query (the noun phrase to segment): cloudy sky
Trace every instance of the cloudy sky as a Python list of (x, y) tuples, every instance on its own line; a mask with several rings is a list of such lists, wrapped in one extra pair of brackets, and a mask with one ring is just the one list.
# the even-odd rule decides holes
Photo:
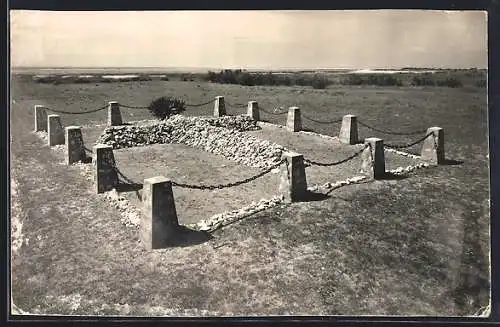
[(443, 11), (376, 10), (370, 11), (196, 11), (74, 12), (11, 11), (11, 66), (80, 67), (182, 67), (281, 69), (286, 68), (395, 68), (402, 67), (487, 68), (487, 13), (477, 11), (449, 12)]

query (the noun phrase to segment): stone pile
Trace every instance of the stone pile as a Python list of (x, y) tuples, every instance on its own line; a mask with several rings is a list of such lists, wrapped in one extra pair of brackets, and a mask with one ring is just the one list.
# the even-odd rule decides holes
[(250, 117), (246, 115), (239, 115), (237, 116), (232, 116), (210, 117), (200, 117), (199, 119), (207, 122), (212, 126), (219, 127), (223, 127), (241, 132), (255, 130), (260, 129), (257, 125), (257, 121), (254, 120)]
[(119, 210), (122, 217), (120, 222), (124, 225), (128, 227), (132, 227), (139, 228), (141, 220), (141, 216), (139, 211), (133, 206), (130, 203), (125, 197), (121, 195), (114, 189), (114, 190), (103, 193), (105, 198), (112, 203), (115, 208)]
[(254, 214), (261, 211), (265, 210), (283, 203), (284, 198), (281, 196), (275, 196), (270, 199), (262, 199), (257, 202), (253, 202), (249, 205), (239, 209), (218, 214), (215, 215), (205, 220), (200, 221), (194, 224), (188, 225), (188, 227), (203, 231), (212, 232), (219, 228), (220, 228)]
[(386, 147), (385, 145), (384, 150), (384, 151), (393, 153), (407, 157), (414, 159), (421, 159), (421, 157), (417, 155), (415, 155), (411, 153), (402, 151), (392, 148)]
[[(164, 121), (151, 122), (141, 125), (110, 126), (105, 130), (96, 143), (111, 145), (117, 149), (153, 144), (180, 143), (207, 151), (248, 166), (265, 169), (280, 162), (282, 152), (286, 150), (284, 147), (276, 144), (239, 131), (251, 126), (247, 119), (240, 116), (232, 116), (213, 119), (175, 115)], [(221, 127), (214, 126), (215, 122), (220, 122)], [(232, 129), (221, 126), (232, 126), (239, 129)]]
[(415, 165), (410, 165), (406, 167), (399, 167), (395, 169), (391, 170), (389, 170), (389, 173), (392, 173), (396, 175), (403, 175), (407, 173), (411, 172), (417, 169), (426, 168), (430, 167), (430, 164), (425, 162), (421, 163), (419, 163)]
[(364, 180), (368, 179), (368, 177), (363, 175), (359, 175), (361, 176), (356, 176), (343, 180), (332, 183), (328, 182), (322, 185), (316, 185), (308, 187), (308, 190), (313, 192), (318, 191), (331, 191), (340, 187), (344, 186), (358, 183)]

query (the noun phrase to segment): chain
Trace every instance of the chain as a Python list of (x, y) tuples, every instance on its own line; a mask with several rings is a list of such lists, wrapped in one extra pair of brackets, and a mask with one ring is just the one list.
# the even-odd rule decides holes
[(133, 106), (125, 105), (120, 103), (119, 106), (126, 108), (135, 109), (149, 109), (149, 106)]
[(259, 107), (259, 110), (267, 114), (272, 115), (276, 115), (276, 116), (284, 114), (288, 112), (288, 110), (284, 111), (281, 111), (271, 112)]
[(114, 169), (118, 176), (122, 177), (123, 180), (129, 184), (137, 185), (141, 184), (133, 181), (127, 177), (115, 166)]
[(185, 104), (186, 107), (198, 107), (202, 106), (215, 102), (215, 99), (211, 100), (207, 102), (199, 104)]
[(338, 119), (330, 121), (322, 121), (316, 120), (303, 114), (302, 113), (302, 117), (306, 118), (308, 120), (321, 124), (332, 124), (342, 122), (343, 119)]
[(107, 105), (105, 106), (94, 110), (79, 112), (73, 112), (58, 110), (48, 108), (48, 110), (56, 113), (71, 114), (76, 114), (74, 115), (81, 114), (85, 114), (97, 112), (107, 108), (109, 106)]
[(235, 104), (235, 105), (228, 103), (230, 102), (225, 101), (225, 105), (226, 104), (231, 107), (237, 108), (241, 108), (246, 107), (249, 105), (247, 104)]
[(240, 181), (226, 184), (210, 185), (199, 185), (185, 184), (172, 181), (172, 185), (178, 187), (191, 189), (208, 190), (220, 189), (232, 187), (241, 185), (250, 182), (267, 174), (274, 169), (278, 167), (286, 161), (285, 158), (278, 163), (263, 171), (253, 176)]
[(303, 161), (305, 162), (312, 165), (319, 166), (327, 167), (342, 164), (351, 160), (360, 155), (369, 145), (370, 144), (366, 144), (363, 148), (354, 154), (342, 160), (336, 162), (330, 163), (322, 163), (306, 159)]
[(408, 144), (398, 145), (384, 144), (386, 147), (396, 149), (408, 148), (422, 142), (426, 139), (431, 135), (433, 135), (433, 133), (430, 133), (428, 134), (414, 142)]
[(426, 130), (422, 130), (410, 132), (394, 132), (377, 129), (372, 126), (369, 125), (358, 120), (358, 123), (363, 126), (380, 133), (391, 135), (414, 135), (421, 134), (426, 132)]
[[(215, 99), (211, 100), (210, 101), (198, 104), (185, 104), (186, 107), (198, 107), (202, 106), (215, 102)], [(121, 107), (135, 109), (149, 109), (149, 106), (132, 106), (121, 104), (119, 104)]]

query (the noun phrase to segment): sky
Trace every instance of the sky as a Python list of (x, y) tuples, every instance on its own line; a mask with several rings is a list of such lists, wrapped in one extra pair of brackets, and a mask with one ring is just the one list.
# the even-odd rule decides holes
[(318, 68), (398, 68), (405, 67), (468, 68), (487, 68), (487, 13), (479, 11), (370, 10), (356, 11), (177, 11), (65, 12), (11, 10), (10, 25), (11, 67), (176, 67), (269, 69)]

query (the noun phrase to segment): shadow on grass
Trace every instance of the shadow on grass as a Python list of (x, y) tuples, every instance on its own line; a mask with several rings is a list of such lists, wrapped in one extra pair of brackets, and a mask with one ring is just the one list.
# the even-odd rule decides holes
[(126, 183), (120, 182), (116, 187), (117, 192), (135, 192), (143, 189), (143, 184), (137, 183)]
[[(365, 180), (351, 184), (341, 185), (334, 187), (328, 190), (325, 194), (329, 196), (334, 191), (340, 188), (345, 187), (350, 185), (354, 185), (367, 184), (372, 183), (374, 181), (372, 179), (368, 179), (366, 180)], [(339, 197), (336, 196), (332, 198), (348, 201), (352, 201)]]
[(464, 163), (464, 161), (451, 159), (445, 159), (443, 163), (441, 164), (444, 165), (460, 165)]
[(489, 273), (489, 264), (488, 259), (483, 255), (484, 251), (480, 243), (481, 236), (479, 230), (479, 222), (478, 215), (474, 214), (469, 214), (464, 220), (464, 227), (462, 245), (462, 251), (460, 259), (459, 276), (459, 281), (457, 287), (452, 291), (453, 300), (458, 307), (461, 315), (473, 314), (478, 308), (487, 304), (489, 299), (489, 294), (490, 282), (488, 277)]
[(407, 174), (396, 174), (389, 172), (385, 172), (385, 174), (377, 178), (377, 180), (402, 180), (408, 178)]
[(203, 231), (195, 230), (182, 225), (177, 228), (176, 234), (170, 245), (172, 247), (184, 247), (202, 244), (214, 238), (210, 233)]
[(329, 198), (330, 196), (327, 194), (316, 192), (310, 191), (306, 191), (306, 193), (304, 194), (298, 199), (294, 202), (306, 202), (321, 201)]
[(85, 155), (82, 160), (82, 163), (87, 164), (92, 163), (92, 157), (85, 154)]
[(143, 189), (143, 184), (139, 183), (132, 183), (134, 182), (129, 183), (125, 183), (121, 181), (119, 181), (115, 188), (118, 193), (129, 192), (135, 192), (137, 198), (141, 201), (142, 201), (142, 195), (140, 191), (141, 190)]

